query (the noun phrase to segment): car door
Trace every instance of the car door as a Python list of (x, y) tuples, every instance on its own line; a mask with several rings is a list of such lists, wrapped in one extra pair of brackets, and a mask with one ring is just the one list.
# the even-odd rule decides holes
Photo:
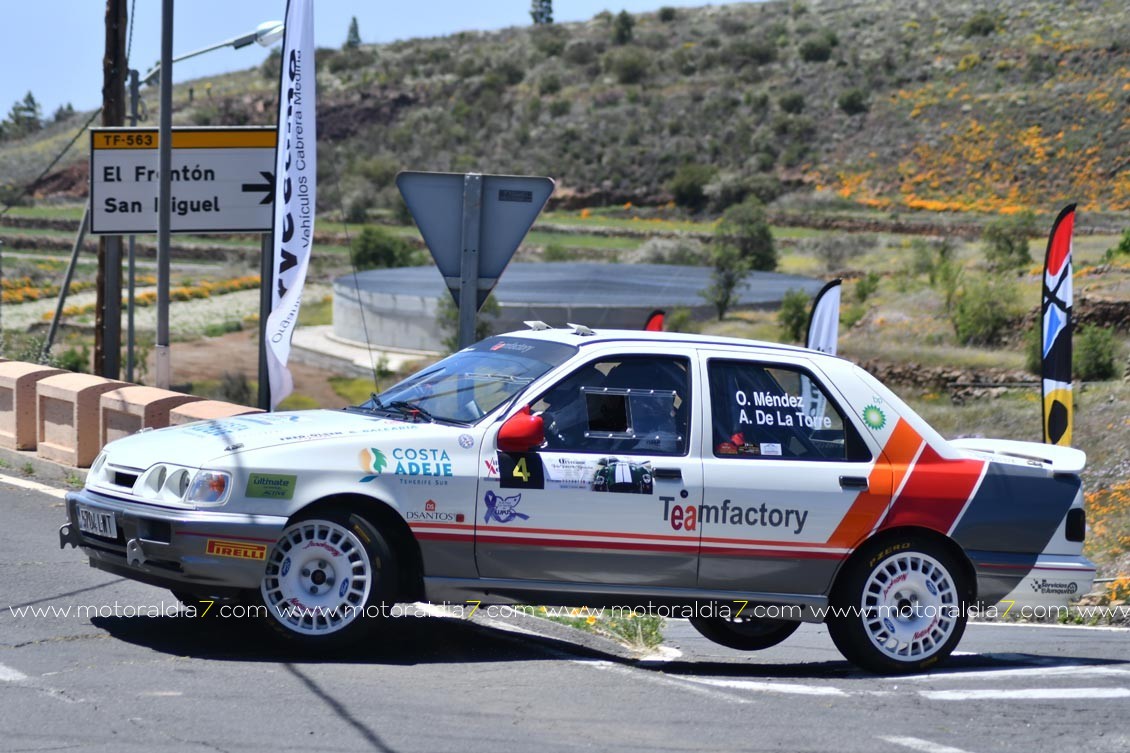
[(702, 452), (706, 493), (698, 516), (702, 532), (699, 584), (704, 588), (800, 594), (823, 593), (854, 542), (848, 534), (861, 516), (885, 507), (890, 497), (889, 483), (872, 472), (879, 449), (860, 431), (841, 396), (826, 384), (806, 359), (780, 355), (769, 359), (718, 352), (704, 354), (702, 380), (708, 386), (704, 407)]
[(693, 352), (673, 353), (642, 347), (633, 351), (595, 355), (531, 399), (531, 408), (543, 418), (546, 442), (533, 453), (497, 453), (492, 471), (480, 484), (479, 512), (476, 517), (476, 560), (481, 577), (584, 583), (693, 587), (697, 578), (698, 527), (686, 524), (684, 509), (696, 507), (702, 496), (702, 466), (696, 450), (701, 444), (691, 420), (695, 403)]

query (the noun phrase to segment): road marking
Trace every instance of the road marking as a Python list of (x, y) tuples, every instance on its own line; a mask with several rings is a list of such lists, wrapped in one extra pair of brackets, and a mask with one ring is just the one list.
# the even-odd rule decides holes
[(1080, 625), (1046, 624), (1002, 622), (994, 622), (974, 621), (970, 620), (967, 626), (988, 627), (1034, 628), (1045, 629), (1078, 630), (1100, 631), (1111, 632), (1120, 632), (1125, 633), (1130, 632), (1126, 627)]
[(1039, 688), (1012, 690), (995, 689), (975, 690), (917, 691), (919, 696), (932, 700), (953, 701), (976, 700), (1068, 700), (1130, 698), (1130, 689), (1118, 687), (1116, 688)]
[(676, 688), (736, 704), (749, 704), (751, 700), (730, 693), (701, 686), (689, 678), (681, 678), (648, 670), (641, 669), (605, 660), (589, 659), (570, 659), (568, 653), (547, 649), (552, 653), (557, 653), (573, 663), (593, 669), (615, 673), (629, 677), (633, 680), (644, 680), (652, 683)]
[(963, 749), (952, 747), (913, 737), (889, 736), (881, 736), (880, 739), (892, 744), (901, 746), (925, 753), (969, 753)]
[(846, 696), (850, 694), (838, 688), (827, 686), (741, 680), (732, 680), (705, 678), (691, 678), (687, 677), (686, 681), (719, 687), (760, 692), (773, 692), (787, 694), (819, 696)]
[(12, 668), (0, 663), (0, 682), (19, 682), (27, 679), (26, 675), (13, 668)]
[(1024, 667), (1012, 669), (974, 670), (969, 671), (957, 670), (927, 674), (906, 676), (899, 679), (911, 681), (963, 680), (980, 680), (1010, 678), (1021, 678), (1033, 676), (1041, 677), (1088, 676), (1123, 676), (1130, 675), (1130, 670), (1112, 666), (1073, 665), (1069, 666), (1052, 666)]
[(5, 483), (14, 486), (42, 493), (62, 499), (65, 498), (66, 491), (49, 486), (33, 481), (3, 474), (0, 474), (0, 483)]

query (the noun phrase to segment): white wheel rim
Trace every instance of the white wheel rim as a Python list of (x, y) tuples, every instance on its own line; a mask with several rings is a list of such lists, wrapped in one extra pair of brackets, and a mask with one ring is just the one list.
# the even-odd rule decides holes
[(942, 564), (930, 556), (915, 552), (907, 552), (889, 556), (873, 569), (864, 586), (861, 604), (861, 617), (866, 632), (872, 644), (887, 657), (904, 662), (920, 661), (940, 651), (958, 626), (960, 603), (953, 578)]
[(303, 635), (325, 635), (341, 630), (361, 616), (368, 599), (374, 575), (369, 555), (353, 532), (334, 522), (311, 520), (297, 523), (285, 529), (269, 556), (261, 592), (271, 616), (288, 629)]

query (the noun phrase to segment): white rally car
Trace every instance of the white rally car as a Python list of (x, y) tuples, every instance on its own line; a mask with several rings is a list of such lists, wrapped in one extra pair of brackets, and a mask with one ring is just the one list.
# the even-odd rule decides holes
[(795, 347), (732, 339), (649, 332), (554, 329), (532, 322), (531, 330), (493, 337), (462, 350), (353, 408), (244, 416), (142, 433), (110, 443), (94, 463), (83, 490), (70, 493), (60, 543), (82, 547), (94, 567), (173, 590), (179, 597), (254, 600), (280, 634), (311, 643), (355, 640), (377, 621), (367, 617), (398, 601), (692, 608), (694, 625), (710, 639), (735, 648), (760, 649), (783, 641), (803, 621), (825, 621), (839, 650), (852, 662), (877, 671), (911, 671), (928, 667), (954, 650), (973, 605), (1059, 605), (1090, 588), (1095, 568), (1082, 556), (1085, 522), (1080, 477), (1086, 457), (1079, 450), (1013, 441), (945, 440), (881, 383), (846, 360)]

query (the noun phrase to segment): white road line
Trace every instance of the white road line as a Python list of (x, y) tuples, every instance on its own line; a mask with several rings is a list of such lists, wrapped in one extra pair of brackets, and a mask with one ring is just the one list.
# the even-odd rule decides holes
[(952, 747), (913, 737), (891, 736), (881, 736), (880, 739), (892, 744), (902, 746), (923, 753), (969, 753), (963, 749)]
[(0, 663), (0, 682), (19, 682), (27, 679), (26, 675), (13, 668), (12, 668)]
[(808, 685), (792, 683), (763, 682), (759, 681), (704, 678), (685, 678), (687, 681), (711, 686), (760, 692), (772, 692), (786, 694), (818, 696), (849, 696), (847, 692), (835, 687), (818, 685)]
[(0, 474), (0, 483), (4, 483), (21, 488), (39, 492), (62, 499), (67, 491), (36, 482), (4, 474)]
[(1048, 624), (1001, 622), (969, 621), (967, 626), (989, 627), (1031, 628), (1044, 629), (1073, 630), (1081, 630), (1115, 632), (1130, 633), (1130, 629), (1125, 627), (1078, 625)]
[(1130, 675), (1130, 670), (1112, 666), (1072, 665), (1073, 666), (1025, 667), (1012, 669), (976, 670), (969, 671), (957, 670), (950, 672), (941, 671), (931, 674), (914, 675), (901, 677), (900, 680), (917, 681), (960, 680), (979, 680), (1013, 678), (1019, 679), (1029, 677), (1126, 676)]
[(1069, 700), (1130, 698), (1130, 689), (1118, 687), (1116, 688), (1038, 688), (1011, 690), (996, 689), (974, 690), (919, 691), (917, 695), (931, 700), (954, 701), (977, 700)]

